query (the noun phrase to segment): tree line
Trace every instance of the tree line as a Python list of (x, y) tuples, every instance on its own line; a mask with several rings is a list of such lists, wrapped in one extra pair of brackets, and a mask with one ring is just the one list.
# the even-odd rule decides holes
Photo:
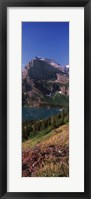
[(27, 121), (22, 123), (22, 141), (27, 140), (32, 136), (34, 136), (39, 132), (45, 130), (46, 128), (50, 127), (50, 130), (57, 128), (62, 125), (68, 122), (69, 120), (69, 110), (67, 109), (62, 109), (62, 110), (59, 114), (55, 115), (52, 116), (46, 119), (34, 121)]

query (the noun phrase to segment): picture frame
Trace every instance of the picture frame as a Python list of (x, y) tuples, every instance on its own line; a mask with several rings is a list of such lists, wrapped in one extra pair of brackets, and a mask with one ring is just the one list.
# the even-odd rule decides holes
[[(65, 197), (70, 198), (86, 198), (90, 199), (91, 197), (91, 188), (90, 190), (91, 182), (91, 169), (90, 171), (91, 163), (91, 132), (90, 134), (91, 128), (91, 121), (90, 123), (91, 115), (91, 107), (90, 103), (91, 99), (91, 94), (90, 90), (91, 86), (91, 77), (90, 79), (91, 71), (91, 60), (90, 56), (91, 52), (91, 24), (90, 20), (91, 16), (91, 1), (89, 0), (57, 0), (59, 1), (51, 0), (50, 1), (44, 0), (45, 1), (40, 0), (36, 1), (37, 0), (26, 0), (28, 1), (22, 0), (0, 0), (0, 22), (1, 26), (0, 31), (0, 81), (0, 133), (0, 185), (0, 197), (3, 198), (39, 198), (37, 197), (46, 198), (61, 198)], [(60, 192), (55, 193), (51, 192), (30, 192), (25, 193), (23, 192), (14, 192), (16, 193), (11, 192), (7, 192), (7, 172), (8, 174), (7, 167), (7, 116), (8, 118), (7, 111), (7, 73), (8, 75), (7, 66), (7, 8), (9, 7), (79, 7), (84, 7), (84, 33), (85, 35), (84, 40), (85, 48), (84, 46), (85, 51), (84, 58), (84, 111), (85, 115), (84, 122), (84, 141), (85, 139), (84, 146), (84, 177), (85, 175), (84, 182), (84, 192), (64, 192), (66, 193)], [(78, 179), (79, 181), (79, 177), (78, 175)]]

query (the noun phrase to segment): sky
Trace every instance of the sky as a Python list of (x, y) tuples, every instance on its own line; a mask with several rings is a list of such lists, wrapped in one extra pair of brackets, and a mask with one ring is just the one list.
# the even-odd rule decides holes
[(36, 56), (49, 58), (53, 59), (62, 66), (69, 65), (69, 22), (22, 22), (22, 66), (24, 69), (24, 66)]

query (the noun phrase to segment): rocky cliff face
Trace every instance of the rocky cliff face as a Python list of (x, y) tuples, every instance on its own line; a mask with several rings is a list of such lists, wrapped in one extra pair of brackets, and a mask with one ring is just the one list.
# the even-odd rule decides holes
[(68, 96), (69, 84), (69, 72), (66, 68), (61, 66), (57, 63), (54, 60), (45, 58), (36, 57), (30, 61), (25, 67), (22, 73), (22, 101), (23, 105), (35, 106), (39, 106), (44, 103), (45, 104), (51, 103), (52, 105), (53, 101), (54, 95), (60, 94), (60, 96), (61, 98), (61, 95)]

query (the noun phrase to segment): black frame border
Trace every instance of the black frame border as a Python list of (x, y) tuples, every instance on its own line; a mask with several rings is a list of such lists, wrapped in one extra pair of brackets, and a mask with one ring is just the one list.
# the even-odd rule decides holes
[[(91, 14), (91, 0), (38, 0), (0, 0), (0, 54), (0, 130), (1, 128), (0, 135), (0, 198), (31, 198), (35, 199), (40, 198), (44, 198), (48, 199), (51, 197), (55, 199), (59, 197), (62, 198), (67, 197), (68, 199), (72, 198), (79, 198), (77, 199), (86, 198), (91, 198), (91, 188), (90, 190), (91, 182), (91, 169), (90, 171), (91, 165), (91, 132), (90, 134), (91, 128), (91, 121), (90, 123), (91, 117), (91, 88), (91, 57), (90, 59), (91, 53), (91, 20), (90, 22)], [(84, 36), (85, 34), (84, 41), (84, 51), (85, 49), (84, 58), (84, 141), (85, 139), (84, 146), (85, 150), (84, 151), (84, 172), (85, 176), (84, 185), (84, 193), (82, 192), (78, 193), (71, 193), (73, 192), (65, 193), (61, 192), (57, 193), (49, 192), (51, 193), (45, 192), (47, 193), (34, 193), (32, 192), (28, 193), (18, 192), (20, 193), (7, 192), (7, 7), (33, 7), (31, 6), (40, 7), (84, 7)], [(78, 175), (78, 179), (79, 181), (79, 177)]]

